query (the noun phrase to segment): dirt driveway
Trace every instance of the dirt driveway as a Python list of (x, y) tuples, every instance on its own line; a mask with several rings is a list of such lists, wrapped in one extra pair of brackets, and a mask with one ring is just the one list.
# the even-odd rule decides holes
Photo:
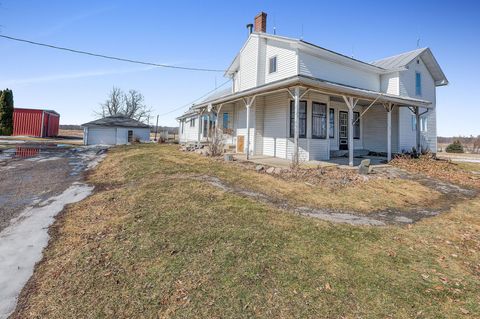
[(22, 288), (32, 274), (35, 263), (41, 259), (43, 249), (48, 242), (48, 228), (54, 220), (56, 214), (60, 212), (66, 204), (78, 201), (89, 195), (94, 188), (83, 183), (84, 172), (102, 159), (106, 149), (101, 147), (94, 148), (42, 143), (30, 144), (21, 143), (17, 145), (11, 144), (8, 148), (0, 150), (0, 318), (6, 317), (15, 307), (16, 299)]

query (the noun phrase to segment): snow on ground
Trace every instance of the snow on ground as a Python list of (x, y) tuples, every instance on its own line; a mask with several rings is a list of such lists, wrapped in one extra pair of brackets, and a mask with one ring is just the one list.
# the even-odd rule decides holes
[[(53, 223), (57, 214), (62, 211), (65, 205), (77, 202), (82, 200), (91, 194), (93, 187), (82, 182), (80, 173), (93, 168), (106, 156), (105, 150), (92, 148), (79, 148), (72, 152), (68, 152), (64, 155), (52, 154), (44, 156), (35, 156), (29, 159), (23, 159), (27, 162), (41, 163), (48, 161), (61, 160), (63, 156), (69, 159), (68, 165), (71, 176), (77, 176), (74, 181), (66, 184), (63, 192), (43, 200), (35, 200), (19, 214), (11, 220), (8, 226), (0, 231), (0, 319), (6, 318), (14, 311), (19, 294), (33, 273), (35, 264), (41, 260), (43, 250), (47, 245), (49, 240), (48, 229)], [(0, 169), (5, 170), (22, 162), (9, 163)], [(39, 194), (43, 191), (39, 189)]]

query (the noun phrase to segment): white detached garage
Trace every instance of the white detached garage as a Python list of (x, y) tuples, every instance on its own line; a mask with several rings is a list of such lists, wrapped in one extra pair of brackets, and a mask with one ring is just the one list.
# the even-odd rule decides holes
[(81, 125), (84, 129), (84, 145), (91, 145), (99, 144), (110, 145), (118, 145), (130, 143), (134, 141), (147, 142), (150, 140), (150, 127), (142, 122), (132, 119), (122, 115), (116, 115), (89, 122)]

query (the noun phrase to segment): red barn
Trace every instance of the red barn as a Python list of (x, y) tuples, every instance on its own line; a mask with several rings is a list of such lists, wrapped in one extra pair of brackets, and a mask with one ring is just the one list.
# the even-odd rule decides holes
[(15, 108), (13, 116), (13, 135), (18, 136), (17, 135), (39, 137), (53, 137), (58, 136), (59, 126), (59, 120), (60, 116), (57, 112), (50, 110), (37, 109)]

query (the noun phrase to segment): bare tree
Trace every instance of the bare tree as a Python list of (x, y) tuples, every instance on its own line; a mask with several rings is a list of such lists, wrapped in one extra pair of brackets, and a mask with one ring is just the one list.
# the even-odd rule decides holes
[(95, 113), (99, 116), (104, 117), (122, 114), (122, 111), (124, 108), (125, 103), (124, 98), (124, 94), (121, 89), (114, 86), (110, 92), (108, 97), (106, 101), (100, 104), (101, 108), (102, 109), (98, 112)]
[(148, 121), (149, 117), (150, 117), (151, 109), (147, 107), (144, 103), (144, 96), (139, 92), (135, 90), (129, 90), (129, 92), (124, 95), (125, 107), (123, 111), (123, 114), (128, 117), (140, 121)]
[(151, 111), (151, 109), (146, 106), (144, 102), (144, 96), (139, 92), (135, 90), (131, 90), (125, 94), (119, 87), (113, 87), (106, 101), (100, 104), (101, 108), (99, 112), (95, 112), (96, 116), (104, 117), (118, 115), (123, 115), (139, 121), (148, 121)]

